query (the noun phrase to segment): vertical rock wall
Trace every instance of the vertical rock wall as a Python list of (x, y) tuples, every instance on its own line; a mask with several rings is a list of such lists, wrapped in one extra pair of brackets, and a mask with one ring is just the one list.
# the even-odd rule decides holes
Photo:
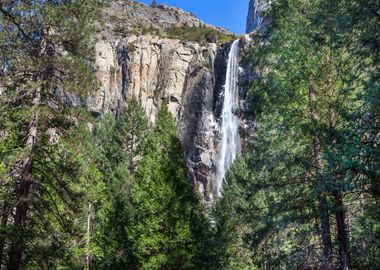
[[(131, 34), (142, 27), (162, 29), (173, 27), (184, 27), (201, 26), (229, 34), (225, 30), (206, 25), (190, 14), (179, 9), (161, 5), (154, 7), (131, 1), (113, 1), (104, 12), (105, 26), (102, 31), (100, 41), (96, 44), (97, 58), (96, 56), (97, 74), (100, 84), (100, 90), (87, 99), (87, 108), (96, 117), (109, 112), (117, 114), (128, 99), (134, 98), (140, 102), (150, 121), (154, 122), (160, 105), (163, 101), (168, 102), (168, 106), (173, 116), (184, 151), (189, 171), (189, 177), (195, 188), (199, 190), (205, 202), (211, 202), (216, 192), (215, 181), (216, 162), (221, 136), (219, 128), (220, 124), (220, 115), (222, 110), (228, 55), (231, 43), (219, 45), (214, 43), (185, 41), (165, 38), (147, 34)], [(251, 0), (250, 7), (250, 13), (247, 20), (247, 31), (256, 28), (260, 23), (261, 0)], [(243, 51), (251, 42), (247, 39), (243, 38), (240, 43)], [(250, 75), (242, 70), (241, 82), (252, 79)], [(252, 125), (246, 121), (242, 121), (243, 132)], [(239, 95), (244, 98), (244, 87)], [(242, 68), (250, 65), (242, 62)]]
[(95, 117), (108, 112), (117, 113), (121, 107), (126, 105), (126, 101), (131, 98), (137, 99), (145, 110), (150, 121), (154, 122), (157, 112), (162, 101), (166, 101), (176, 123), (189, 170), (189, 176), (195, 188), (199, 190), (203, 196), (205, 201), (211, 201), (214, 193), (214, 176), (215, 166), (214, 161), (217, 154), (217, 146), (219, 141), (218, 118), (221, 108), (226, 67), (226, 59), (228, 55), (230, 45), (226, 44), (219, 47), (214, 43), (202, 44), (162, 38), (148, 35), (144, 36), (131, 36), (114, 42), (102, 41), (96, 45), (97, 55), (96, 61), (97, 69), (97, 76), (101, 84), (99, 91), (87, 99), (87, 108)]
[(267, 11), (271, 4), (271, 0), (250, 0), (246, 24), (246, 33), (250, 33), (257, 29), (258, 27), (262, 25), (264, 20), (268, 18), (264, 18), (264, 14), (266, 9)]

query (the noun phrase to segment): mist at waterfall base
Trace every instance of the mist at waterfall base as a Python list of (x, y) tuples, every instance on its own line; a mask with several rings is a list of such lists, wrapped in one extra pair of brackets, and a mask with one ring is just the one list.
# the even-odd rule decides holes
[(221, 193), (226, 174), (230, 168), (241, 148), (240, 143), (239, 130), (240, 120), (236, 113), (236, 112), (239, 107), (239, 94), (238, 90), (239, 68), (239, 40), (236, 40), (232, 43), (228, 58), (225, 87), (224, 96), (223, 107), (220, 120), (220, 125), (221, 139), (218, 157), (216, 164), (216, 195), (221, 197)]

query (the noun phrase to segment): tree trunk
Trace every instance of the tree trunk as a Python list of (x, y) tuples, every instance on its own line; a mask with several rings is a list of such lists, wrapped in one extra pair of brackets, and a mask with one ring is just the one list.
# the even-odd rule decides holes
[(91, 266), (91, 255), (90, 248), (91, 230), (92, 211), (92, 205), (91, 201), (88, 205), (88, 209), (87, 226), (87, 230), (86, 249), (86, 270), (90, 270)]
[(319, 215), (321, 226), (321, 234), (323, 250), (323, 259), (325, 264), (331, 267), (332, 255), (332, 246), (330, 228), (330, 222), (329, 217), (328, 206), (326, 196), (324, 191), (324, 182), (320, 177), (321, 171), (322, 173), (324, 168), (323, 159), (323, 153), (321, 140), (317, 130), (318, 118), (317, 103), (316, 94), (313, 88), (310, 85), (309, 90), (309, 96), (310, 108), (311, 120), (313, 124), (316, 129), (313, 135), (314, 153), (314, 157), (316, 169), (316, 173), (318, 189), (318, 205)]
[[(28, 129), (28, 134), (26, 140), (26, 148), (29, 152), (27, 156), (22, 161), (23, 166), (20, 178), (19, 191), (19, 200), (16, 205), (16, 211), (14, 221), (15, 234), (12, 239), (9, 251), (9, 256), (7, 267), (8, 270), (17, 270), (22, 269), (22, 260), (25, 243), (25, 232), (27, 220), (27, 213), (29, 206), (30, 190), (33, 183), (33, 161), (34, 155), (33, 153), (37, 142), (38, 120), (38, 112), (33, 112)], [(41, 97), (39, 89), (34, 92), (33, 104), (34, 110), (39, 106)]]
[(9, 206), (7, 202), (8, 201), (4, 201), (1, 217), (0, 230), (1, 228), (0, 241), (0, 270), (1, 270), (3, 265), (3, 261), (5, 260), (4, 255), (5, 244), (6, 238), (5, 232), (8, 221), (9, 215)]
[(332, 263), (332, 246), (330, 228), (330, 224), (328, 208), (326, 196), (321, 191), (318, 198), (318, 207), (320, 216), (321, 230), (322, 241), (323, 249), (323, 256), (324, 256), (323, 260), (325, 264), (331, 265)]
[(337, 191), (335, 193), (334, 191), (335, 205), (335, 210), (337, 229), (339, 248), (339, 269), (342, 270), (348, 269), (349, 261), (347, 239), (346, 233), (345, 218), (343, 201), (343, 197), (341, 192)]
[[(348, 269), (349, 262), (348, 249), (348, 244), (346, 232), (345, 215), (344, 211), (343, 194), (344, 190), (342, 186), (341, 179), (342, 178), (339, 172), (333, 173), (335, 185), (333, 193), (334, 197), (334, 209), (336, 220), (337, 232), (337, 236), (339, 248), (339, 269), (342, 270)], [(333, 99), (334, 101), (333, 83), (330, 75), (328, 82), (329, 89), (328, 93), (329, 101), (329, 125), (331, 134), (333, 134), (332, 139), (332, 148), (334, 152), (334, 147), (337, 143), (336, 131), (338, 122), (337, 113), (336, 115)], [(334, 169), (340, 166), (333, 165)], [(332, 70), (328, 73), (332, 75)]]

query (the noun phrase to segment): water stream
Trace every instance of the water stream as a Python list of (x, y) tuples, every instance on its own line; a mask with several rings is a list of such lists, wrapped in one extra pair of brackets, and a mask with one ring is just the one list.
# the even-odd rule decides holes
[(222, 109), (220, 126), (221, 138), (219, 153), (216, 165), (216, 195), (220, 197), (226, 174), (230, 168), (240, 150), (240, 145), (239, 128), (240, 120), (236, 113), (239, 107), (239, 91), (238, 87), (239, 69), (239, 40), (235, 40), (232, 45), (228, 57), (225, 88), (224, 94), (223, 109)]

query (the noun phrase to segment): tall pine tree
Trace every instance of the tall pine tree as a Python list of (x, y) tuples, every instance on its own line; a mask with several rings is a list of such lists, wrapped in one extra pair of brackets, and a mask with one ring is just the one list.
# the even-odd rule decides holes
[[(57, 200), (65, 204), (70, 196), (64, 175), (56, 170), (69, 172), (70, 161), (59, 161), (66, 156), (52, 145), (47, 132), (54, 130), (64, 130), (70, 123), (65, 117), (66, 105), (58, 93), (84, 93), (95, 87), (90, 63), (93, 56), (90, 38), (92, 17), (96, 3), (92, 1), (80, 0), (76, 1), (7, 1), (0, 4), (1, 39), (7, 42), (2, 42), (0, 47), (2, 71), (0, 80), (4, 88), (1, 102), (9, 122), (12, 118), (19, 130), (15, 147), (9, 153), (2, 153), (13, 160), (8, 162), (7, 174), (14, 184), (11, 199), (3, 204), (14, 210), (5, 213), (13, 217), (11, 226), (12, 234), (8, 251), (7, 269), (21, 269), (29, 258), (25, 253), (32, 245), (29, 228), (44, 224), (44, 229), (49, 232), (50, 222), (56, 222), (48, 219), (44, 216), (49, 210), (56, 220), (60, 220), (58, 207), (53, 200)], [(49, 206), (43, 205), (45, 196), (53, 197)], [(38, 219), (41, 224), (34, 223)], [(56, 166), (59, 162), (63, 165)]]

